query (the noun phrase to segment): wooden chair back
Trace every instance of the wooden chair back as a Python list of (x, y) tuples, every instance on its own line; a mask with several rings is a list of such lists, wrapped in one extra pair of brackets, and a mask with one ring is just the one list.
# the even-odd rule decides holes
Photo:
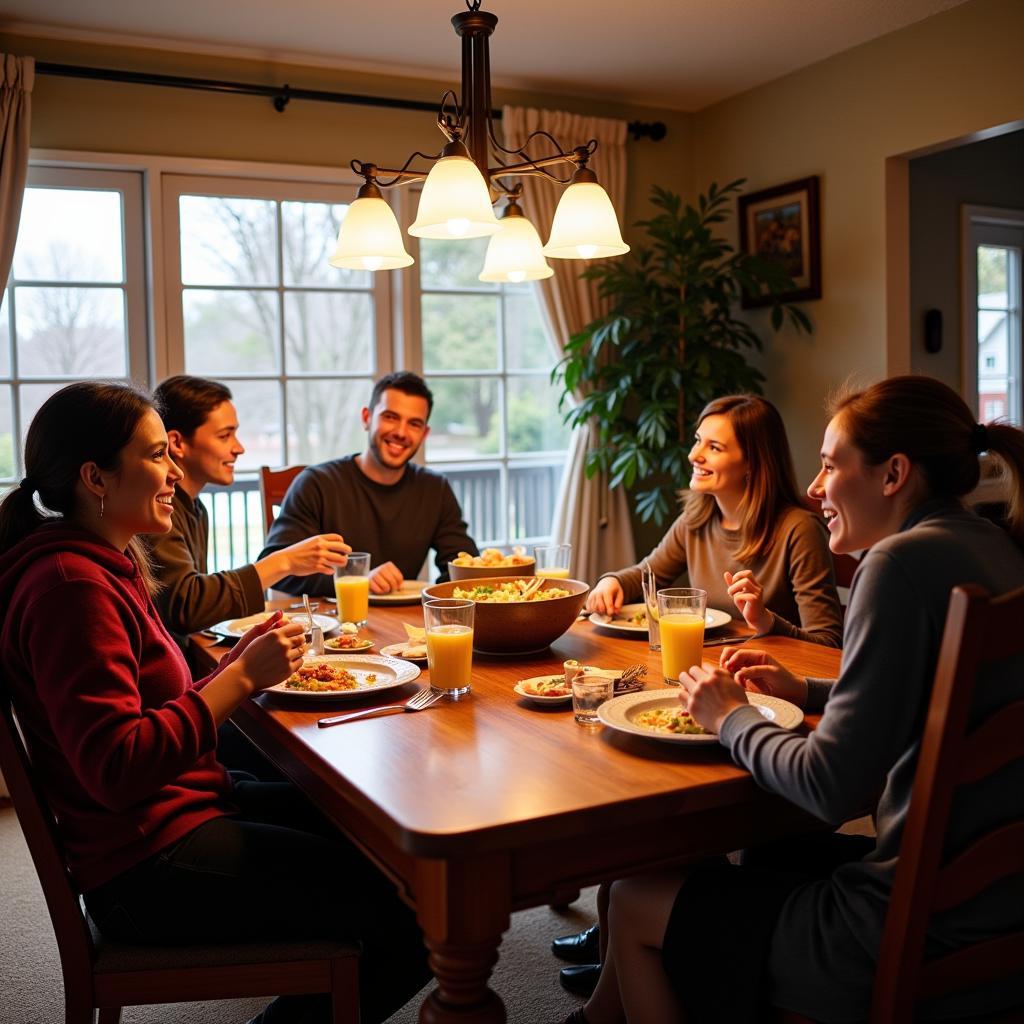
[(919, 1000), (984, 985), (1019, 973), (1024, 965), (1024, 929), (982, 941), (934, 959), (925, 960), (926, 929), (930, 917), (966, 902), (996, 882), (1024, 873), (1024, 818), (1005, 822), (943, 859), (951, 806), (957, 787), (977, 781), (1024, 757), (1024, 698), (1003, 706), (971, 729), (970, 714), (980, 667), (1024, 653), (1024, 588), (992, 600), (978, 585), (955, 587), (951, 596), (922, 741), (917, 769), (881, 944), (874, 987), (871, 1024), (901, 1024), (914, 1019), (914, 1006)]
[(98, 1009), (100, 1024), (119, 1024), (122, 1006), (215, 999), (311, 993), (330, 993), (332, 1024), (359, 1024), (358, 947), (340, 942), (241, 943), (191, 947), (141, 946), (108, 942), (90, 926), (70, 872), (52, 811), (33, 774), (31, 759), (4, 682), (0, 678), (0, 764), (44, 894), (59, 952), (64, 985), (66, 1024), (93, 1024)]
[(265, 535), (268, 533), (288, 489), (293, 480), (306, 466), (300, 465), (295, 465), (276, 470), (266, 466), (260, 467), (260, 492), (264, 518)]

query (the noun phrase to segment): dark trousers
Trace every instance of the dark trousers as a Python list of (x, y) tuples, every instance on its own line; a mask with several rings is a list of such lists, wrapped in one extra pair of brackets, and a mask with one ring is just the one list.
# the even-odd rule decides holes
[[(398, 899), (393, 884), (374, 868), (359, 851), (333, 829), (291, 784), (255, 781), (233, 773), (239, 814), (209, 821), (172, 846), (84, 896), (87, 908), (102, 933), (114, 940), (171, 944), (301, 939), (359, 940), (363, 948), (360, 971), (362, 1021), (366, 1024), (382, 1021), (402, 1006), (430, 979), (422, 937), (412, 912)], [(321, 1024), (330, 1020), (330, 999), (326, 995), (278, 997), (257, 1020), (262, 1024)]]

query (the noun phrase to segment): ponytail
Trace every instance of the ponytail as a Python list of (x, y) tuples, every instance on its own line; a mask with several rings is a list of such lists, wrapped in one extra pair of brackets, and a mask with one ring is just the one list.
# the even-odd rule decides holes
[(0, 502), (0, 552), (8, 550), (49, 518), (38, 507), (34, 498), (34, 489), (26, 477), (19, 485), (14, 487)]
[(1007, 504), (1007, 529), (1020, 546), (1024, 548), (1024, 431), (1005, 423), (989, 423), (985, 428), (985, 444), (988, 452), (999, 457), (1002, 463), (1004, 476), (1009, 478), (1009, 498)]

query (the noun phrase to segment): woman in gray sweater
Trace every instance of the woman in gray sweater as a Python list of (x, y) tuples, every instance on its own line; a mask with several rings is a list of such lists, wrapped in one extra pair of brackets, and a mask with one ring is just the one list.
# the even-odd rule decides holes
[[(612, 886), (609, 954), (595, 994), (569, 1021), (579, 1024), (751, 1021), (765, 1002), (832, 1024), (866, 1020), (875, 968), (950, 591), (959, 584), (976, 583), (996, 595), (1024, 586), (1024, 433), (1006, 424), (979, 425), (958, 395), (936, 380), (898, 376), (837, 400), (824, 437), (821, 470), (808, 491), (822, 502), (833, 552), (869, 549), (856, 575), (846, 622), (841, 677), (833, 681), (797, 678), (764, 652), (726, 648), (719, 668), (696, 666), (682, 676), (684, 705), (764, 787), (833, 824), (860, 813), (876, 799), (877, 840), (838, 835), (807, 838), (739, 866), (707, 864), (686, 873), (629, 878)], [(929, 940), (948, 950), (1022, 925), (1024, 887), (990, 892), (930, 922)], [(975, 834), (1024, 812), (1024, 766), (1019, 763), (987, 782), (984, 795), (955, 802), (950, 828), (958, 835)], [(979, 453), (999, 455), (1009, 471), (1012, 493), (1006, 530), (967, 511), (960, 500), (979, 482)], [(924, 1019), (946, 1019), (1001, 1010), (1024, 1003), (1024, 978), (1015, 983), (936, 1001), (923, 1008)], [(744, 699), (743, 687), (772, 693), (823, 713), (818, 728), (806, 737), (764, 720)], [(973, 714), (979, 718), (1024, 694), (1024, 658), (999, 665), (983, 677)]]

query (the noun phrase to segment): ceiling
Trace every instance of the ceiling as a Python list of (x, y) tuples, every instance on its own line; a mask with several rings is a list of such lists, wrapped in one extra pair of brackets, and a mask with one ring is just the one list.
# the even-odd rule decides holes
[[(955, 6), (965, 0), (649, 0), (639, 4), (593, 0), (484, 0), (483, 6), (501, 19), (491, 43), (492, 78), (496, 85), (693, 111)], [(458, 82), (460, 48), (449, 18), (465, 8), (464, 0), (389, 0), (380, 4), (334, 0), (22, 0), (3, 0), (0, 30), (241, 56), (291, 63), (311, 63)]]

